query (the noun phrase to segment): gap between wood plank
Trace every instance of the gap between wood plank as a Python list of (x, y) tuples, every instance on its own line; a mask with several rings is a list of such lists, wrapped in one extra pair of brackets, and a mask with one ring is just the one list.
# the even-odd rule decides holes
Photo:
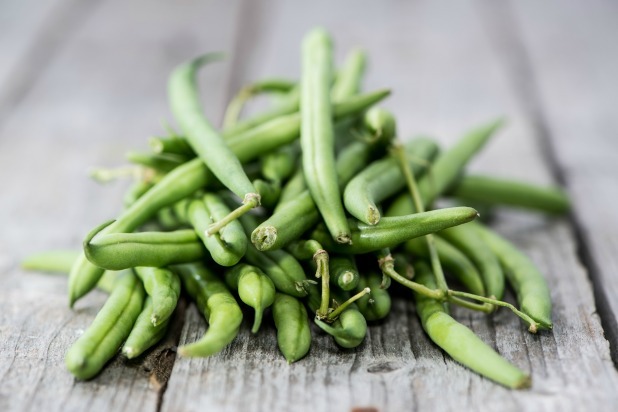
[(70, 34), (79, 28), (80, 24), (84, 23), (99, 3), (97, 0), (84, 1), (78, 0), (66, 0), (61, 8), (53, 11), (42, 26), (29, 47), (7, 77), (8, 85), (4, 93), (0, 97), (0, 127), (33, 87), (52, 59), (60, 50), (63, 44), (70, 38)]
[[(488, 1), (481, 1), (481, 16), (490, 37), (493, 41), (498, 53), (505, 62), (506, 71), (510, 79), (514, 84), (514, 93), (522, 102), (521, 106), (539, 138), (540, 151), (547, 164), (552, 175), (561, 186), (567, 186), (564, 170), (557, 158), (546, 116), (540, 98), (538, 83), (527, 51), (513, 11), (509, 3)], [(575, 239), (578, 259), (586, 271), (593, 288), (595, 304), (604, 332), (605, 337), (609, 342), (611, 358), (614, 366), (618, 371), (618, 333), (618, 323), (613, 315), (608, 299), (596, 274), (599, 270), (585, 241), (583, 226), (572, 209), (568, 215)]]

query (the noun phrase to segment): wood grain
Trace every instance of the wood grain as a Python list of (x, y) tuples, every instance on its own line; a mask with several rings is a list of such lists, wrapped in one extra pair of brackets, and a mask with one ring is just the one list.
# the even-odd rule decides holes
[[(32, 88), (11, 111), (0, 132), (0, 186), (4, 189), (0, 206), (0, 278), (2, 282), (0, 305), (0, 410), (156, 410), (174, 355), (169, 349), (176, 345), (177, 338), (160, 346), (148, 357), (136, 363), (116, 359), (94, 381), (78, 382), (64, 368), (64, 353), (90, 323), (105, 298), (98, 292), (78, 302), (75, 312), (67, 308), (66, 279), (22, 272), (17, 265), (21, 258), (36, 251), (57, 248), (79, 248), (82, 237), (91, 227), (115, 215), (121, 207), (125, 181), (101, 187), (87, 177), (87, 169), (95, 165), (111, 167), (124, 164), (123, 153), (129, 149), (146, 150), (148, 135), (163, 132), (161, 121), (169, 118), (166, 91), (167, 76), (175, 64), (205, 51), (230, 49), (234, 42), (239, 2), (184, 2), (182, 7), (159, 1), (105, 1), (91, 11), (62, 47), (57, 47)], [(208, 86), (204, 95), (205, 108), (216, 118), (220, 118), (229, 62), (209, 69), (202, 78)], [(30, 60), (23, 65), (38, 63)]]

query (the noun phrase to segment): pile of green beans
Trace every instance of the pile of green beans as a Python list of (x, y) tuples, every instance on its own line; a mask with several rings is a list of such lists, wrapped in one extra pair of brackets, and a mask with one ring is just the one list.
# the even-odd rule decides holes
[[(301, 47), (301, 80), (269, 78), (244, 86), (230, 102), (222, 129), (215, 128), (202, 111), (196, 80), (198, 69), (221, 58), (220, 54), (207, 54), (179, 65), (170, 76), (168, 98), (181, 134), (169, 129), (166, 136), (149, 139), (150, 152), (128, 152), (127, 159), (132, 165), (114, 170), (98, 169), (91, 174), (98, 182), (126, 176), (135, 180), (123, 198), (124, 209), (115, 220), (97, 226), (86, 235), (81, 250), (42, 252), (23, 260), (24, 269), (68, 273), (70, 306), (97, 286), (110, 296), (86, 332), (67, 350), (66, 367), (79, 379), (93, 379), (113, 356), (139, 357), (164, 337), (180, 298), (193, 300), (209, 326), (201, 339), (178, 347), (180, 357), (214, 356), (234, 340), (248, 318), (252, 334), (276, 332), (279, 349), (289, 364), (308, 355), (313, 334), (331, 334), (334, 344), (346, 349), (361, 347), (370, 325), (387, 320), (392, 306), (390, 288), (407, 288), (426, 334), (452, 358), (476, 372), (509, 388), (530, 386), (530, 376), (495, 351), (447, 313), (450, 304), (490, 313), (504, 306), (526, 321), (531, 332), (552, 329), (550, 289), (534, 263), (505, 239), (476, 220), (478, 210), (464, 205), (467, 199), (485, 207), (518, 207), (554, 215), (568, 211), (569, 202), (562, 189), (466, 173), (466, 166), (501, 126), (501, 119), (473, 128), (451, 147), (441, 149), (434, 139), (422, 135), (399, 144), (394, 114), (374, 105), (389, 95), (390, 91), (360, 92), (367, 57), (361, 49), (353, 50), (338, 71), (333, 66), (333, 43), (329, 33), (318, 27), (307, 34)], [(244, 103), (259, 94), (277, 94), (277, 99), (265, 112), (242, 117)], [(436, 199), (456, 199), (459, 207), (437, 208)], [(501, 301), (510, 286), (518, 305)]]

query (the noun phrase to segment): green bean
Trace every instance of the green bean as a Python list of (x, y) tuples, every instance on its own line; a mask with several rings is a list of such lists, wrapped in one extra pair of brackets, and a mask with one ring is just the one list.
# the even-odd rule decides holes
[(342, 291), (349, 291), (355, 289), (359, 282), (359, 274), (354, 257), (351, 255), (341, 254), (343, 255), (335, 255), (330, 257), (330, 278), (331, 284), (337, 285)]
[(93, 230), (84, 241), (84, 251), (89, 261), (103, 269), (120, 270), (140, 266), (162, 267), (170, 264), (191, 262), (202, 258), (205, 254), (204, 248), (193, 230), (180, 230), (172, 232), (156, 232), (116, 233), (104, 234), (100, 232), (111, 222), (107, 222)]
[[(392, 155), (372, 163), (348, 183), (344, 192), (344, 203), (348, 212), (358, 219), (367, 224), (376, 225), (379, 221), (381, 216), (377, 205), (385, 199), (399, 192), (405, 185), (405, 179), (397, 160)], [(415, 175), (421, 174), (427, 163), (433, 159), (438, 151), (438, 146), (434, 141), (427, 138), (417, 138), (405, 144), (405, 152)]]
[(336, 343), (343, 348), (354, 348), (360, 345), (363, 341), (366, 335), (367, 329), (367, 323), (364, 317), (359, 310), (352, 306), (342, 312), (332, 326), (316, 318), (314, 321), (321, 329), (333, 336)]
[(498, 299), (502, 299), (504, 292), (505, 285), (504, 274), (497, 257), (486, 242), (479, 236), (472, 226), (466, 225), (462, 225), (441, 231), (438, 235), (443, 237), (465, 254), (475, 265), (479, 269), (485, 288), (486, 296)]
[(192, 357), (205, 357), (217, 353), (230, 343), (237, 336), (242, 320), (242, 311), (238, 304), (223, 282), (205, 266), (199, 263), (177, 265), (172, 268), (180, 277), (186, 290), (196, 303), (199, 309), (203, 314), (209, 326), (205, 334), (199, 341), (179, 347), (178, 352), (181, 356)]
[(393, 265), (394, 270), (405, 278), (409, 279), (409, 280), (413, 279), (414, 275), (414, 270), (412, 264), (409, 260), (407, 255), (403, 253), (394, 253), (392, 256), (394, 260)]
[(177, 217), (173, 211), (172, 207), (168, 206), (159, 210), (157, 213), (157, 222), (161, 228), (167, 231), (170, 230), (175, 230), (180, 228), (184, 224)]
[(310, 237), (323, 244), (327, 250), (339, 253), (351, 253), (356, 254), (376, 251), (388, 247), (393, 247), (410, 239), (432, 233), (470, 221), (477, 217), (477, 213), (475, 209), (464, 207), (454, 207), (407, 215), (403, 216), (382, 218), (378, 225), (367, 225), (360, 222), (349, 221), (352, 228), (352, 245), (344, 245), (333, 242), (327, 234), (322, 225), (318, 226), (312, 233)]
[[(273, 215), (255, 229), (251, 235), (251, 240), (258, 250), (274, 250), (282, 247), (301, 236), (319, 221), (319, 214), (309, 190), (295, 194), (295, 198), (280, 202)], [(360, 170), (365, 166), (374, 150), (374, 146), (361, 142), (354, 142), (339, 153), (336, 166), (339, 184), (343, 186)], [(299, 187), (289, 191), (291, 196), (305, 182), (298, 180)]]
[[(199, 159), (195, 159), (180, 166), (167, 174), (156, 184), (120, 214), (116, 221), (106, 228), (105, 233), (114, 233), (131, 232), (143, 224), (162, 208), (172, 204), (194, 192), (215, 179)], [(69, 277), (69, 306), (73, 306), (74, 302), (94, 288), (104, 270), (94, 265), (82, 254), (72, 267)]]
[[(438, 256), (442, 265), (446, 268), (447, 272), (458, 280), (466, 289), (475, 294), (485, 296), (486, 290), (481, 275), (475, 266), (466, 255), (443, 238), (436, 236), (434, 242)], [(430, 256), (427, 243), (424, 238), (416, 238), (405, 242), (404, 247), (407, 252), (417, 256), (428, 260)]]
[(177, 275), (170, 270), (165, 268), (145, 267), (134, 267), (136, 275), (142, 280), (146, 292), (152, 299), (152, 307), (151, 311), (152, 315), (150, 319), (151, 323), (155, 326), (159, 325), (170, 317), (175, 309), (180, 295), (181, 289), (180, 280)]
[[(418, 187), (419, 193), (425, 206), (431, 205), (436, 198), (447, 190), (456, 180), (471, 158), (478, 152), (494, 133), (502, 124), (503, 120), (497, 120), (476, 128), (470, 131), (452, 147), (448, 150), (441, 153), (432, 165), (431, 169), (431, 173), (418, 180)], [(399, 203), (403, 203), (408, 208), (406, 213), (412, 213), (414, 206), (411, 198), (407, 192), (404, 192), (393, 201), (391, 208), (400, 208)], [(386, 216), (393, 216), (388, 208)]]
[(251, 129), (261, 126), (261, 125), (279, 117), (288, 115), (297, 112), (299, 108), (300, 95), (300, 91), (297, 87), (289, 91), (289, 98), (285, 100), (285, 102), (270, 109), (247, 119), (241, 120), (238, 122), (225, 128), (222, 132), (223, 136), (227, 139), (240, 134)]
[(311, 335), (307, 312), (304, 306), (297, 298), (281, 293), (276, 293), (272, 308), (273, 317), (277, 331), (277, 340), (278, 346), (289, 364), (294, 362), (302, 358), (308, 353), (311, 343)]
[(168, 318), (155, 325), (150, 321), (153, 317), (153, 297), (147, 296), (144, 303), (144, 307), (137, 318), (133, 327), (122, 348), (122, 354), (130, 360), (140, 355), (161, 340), (165, 334), (171, 318)]
[(358, 309), (367, 321), (376, 321), (386, 318), (390, 312), (391, 306), (391, 297), (387, 290), (380, 287), (382, 282), (382, 276), (375, 272), (372, 271), (366, 274), (361, 274), (359, 282), (356, 288), (357, 292), (361, 291), (366, 288), (370, 288), (371, 290), (370, 294), (364, 296), (356, 302)]
[(268, 181), (260, 179), (257, 179), (252, 182), (260, 195), (262, 204), (266, 209), (272, 209), (277, 203), (281, 194), (281, 185), (280, 181)]
[(360, 82), (365, 70), (367, 57), (364, 51), (359, 49), (354, 49), (347, 56), (341, 70), (337, 73), (334, 84), (330, 93), (332, 100), (336, 102), (359, 93), (360, 89)]
[(552, 186), (545, 187), (519, 181), (480, 175), (468, 175), (463, 177), (449, 194), (467, 201), (472, 201), (490, 205), (505, 205), (530, 209), (553, 214), (559, 214), (566, 213), (570, 207), (568, 196), (561, 188)]
[(125, 208), (129, 208), (133, 204), (153, 186), (153, 183), (149, 181), (140, 181), (142, 180), (136, 182), (128, 189), (123, 198), (123, 203)]
[(161, 154), (141, 153), (131, 151), (126, 153), (126, 158), (132, 163), (150, 168), (158, 172), (167, 173), (187, 161), (187, 157), (180, 155), (164, 153)]
[(330, 36), (323, 29), (313, 29), (305, 38), (303, 42), (303, 57), (301, 85), (301, 111), (302, 121), (301, 142), (304, 174), (306, 183), (313, 199), (332, 237), (339, 243), (345, 244), (350, 242), (350, 231), (341, 200), (340, 190), (337, 183), (331, 101), (329, 94), (330, 85), (332, 78), (332, 46)]
[[(477, 337), (472, 330), (454, 320), (445, 311), (441, 303), (419, 294), (415, 294), (417, 312), (421, 320), (423, 328), (433, 342), (445, 351), (455, 360), (483, 376), (510, 388), (525, 388), (530, 386), (530, 377), (525, 373), (502, 357), (489, 346)], [(432, 289), (436, 287), (428, 267), (420, 263), (415, 266), (416, 277), (420, 283)]]
[(230, 213), (230, 210), (224, 201), (217, 195), (213, 193), (206, 193), (198, 199), (194, 199), (187, 204), (186, 214), (189, 221), (207, 249), (215, 262), (222, 266), (232, 266), (239, 262), (244, 255), (247, 248), (248, 240), (240, 222), (234, 221), (225, 226), (221, 232), (208, 236), (206, 232), (212, 220), (218, 221)]
[(184, 138), (177, 136), (171, 136), (167, 137), (151, 137), (149, 140), (149, 144), (153, 152), (159, 154), (165, 153), (185, 156), (189, 158), (195, 157), (195, 153), (191, 147)]
[(302, 297), (306, 295), (305, 286), (307, 279), (304, 270), (298, 261), (290, 254), (282, 250), (278, 250), (265, 252), (261, 252), (249, 244), (245, 258), (250, 264), (258, 267), (264, 271), (273, 282), (277, 290), (292, 296), (298, 297)]
[(543, 276), (531, 260), (517, 249), (514, 245), (496, 233), (480, 224), (474, 224), (474, 228), (498, 258), (504, 270), (508, 282), (515, 292), (521, 310), (537, 322), (542, 329), (552, 329), (551, 312), (552, 306), (551, 297), (547, 283)]
[(282, 147), (272, 152), (265, 155), (262, 159), (262, 166), (261, 170), (264, 177), (270, 181), (277, 181), (281, 182), (286, 180), (295, 173), (297, 166), (297, 162), (299, 147), (293, 144), (282, 146)]
[(241, 113), (244, 106), (247, 101), (256, 95), (264, 93), (286, 93), (296, 87), (296, 83), (292, 81), (283, 79), (274, 78), (262, 80), (244, 87), (233, 97), (228, 106), (224, 115), (223, 126), (224, 130), (232, 128), (237, 124)]
[(75, 343), (69, 349), (65, 358), (65, 363), (69, 371), (79, 379), (85, 380), (93, 377), (100, 372), (105, 364), (115, 355), (122, 343), (129, 335), (134, 323), (141, 311), (144, 299), (144, 289), (138, 279), (130, 270), (120, 276), (110, 296), (91, 324)]
[(365, 140), (373, 143), (380, 142), (385, 145), (389, 144), (396, 134), (396, 119), (392, 113), (382, 108), (375, 106), (366, 111), (363, 117), (363, 125), (365, 129)]
[(210, 124), (204, 116), (196, 86), (196, 72), (202, 65), (221, 58), (219, 53), (205, 55), (185, 63), (174, 69), (169, 81), (169, 96), (171, 109), (183, 132), (187, 141), (200, 158), (220, 181), (235, 194), (243, 199), (243, 203), (252, 207), (260, 206), (260, 198), (249, 179), (246, 175), (239, 160), (217, 131)]
[(237, 291), (241, 300), (246, 304), (255, 309), (255, 316), (252, 328), (252, 333), (257, 333), (261, 324), (264, 310), (273, 304), (275, 297), (275, 287), (271, 279), (257, 267), (245, 264), (239, 264), (226, 271), (225, 276), (225, 280), (228, 286)]
[(51, 251), (40, 252), (28, 256), (22, 260), (21, 265), (22, 268), (27, 270), (60, 273), (69, 273), (72, 266), (79, 257), (81, 252), (73, 250), (53, 250)]
[(301, 166), (296, 171), (288, 181), (282, 188), (277, 204), (274, 209), (273, 214), (280, 210), (283, 206), (287, 202), (295, 199), (304, 192), (306, 191), (306, 186), (304, 181), (304, 177)]

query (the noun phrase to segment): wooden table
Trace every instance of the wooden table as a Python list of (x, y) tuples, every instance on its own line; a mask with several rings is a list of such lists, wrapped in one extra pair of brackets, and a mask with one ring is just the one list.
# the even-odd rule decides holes
[[(282, 411), (411, 410), (467, 410), (542, 411), (615, 410), (618, 400), (616, 362), (618, 294), (618, 215), (611, 201), (618, 201), (618, 4), (610, 1), (358, 1), (224, 1), (100, 0), (15, 0), (0, 2), (0, 360), (0, 410)], [(78, 382), (64, 369), (64, 352), (91, 321), (106, 296), (96, 291), (68, 310), (65, 278), (21, 271), (19, 261), (27, 254), (51, 248), (78, 248), (87, 230), (118, 213), (125, 183), (100, 186), (87, 179), (88, 167), (121, 165), (125, 150), (145, 150), (148, 136), (162, 133), (161, 122), (171, 119), (166, 98), (166, 79), (174, 64), (205, 51), (226, 50), (229, 60), (205, 69), (201, 81), (206, 111), (211, 119), (220, 119), (227, 99), (243, 84), (270, 75), (298, 77), (300, 40), (307, 30), (321, 23), (334, 33), (338, 62), (356, 44), (366, 49), (371, 61), (364, 88), (392, 87), (394, 94), (384, 105), (396, 113), (402, 138), (426, 132), (448, 146), (468, 128), (502, 114), (509, 123), (470, 168), (539, 183), (561, 182), (567, 189), (575, 205), (569, 217), (552, 219), (516, 211), (500, 213), (498, 230), (524, 250), (547, 275), (554, 304), (555, 330), (531, 336), (520, 321), (505, 310), (489, 316), (456, 309), (455, 316), (508, 359), (532, 374), (533, 387), (525, 391), (509, 391), (463, 368), (430, 343), (421, 329), (413, 307), (405, 298), (397, 299), (388, 321), (370, 327), (365, 343), (352, 352), (338, 349), (330, 337), (316, 332), (309, 357), (290, 366), (277, 351), (273, 325), (268, 325), (254, 338), (247, 324), (230, 348), (208, 359), (176, 359), (173, 347), (201, 336), (206, 325), (192, 304), (181, 314), (169, 338), (143, 358), (129, 362), (116, 358), (94, 381)]]

